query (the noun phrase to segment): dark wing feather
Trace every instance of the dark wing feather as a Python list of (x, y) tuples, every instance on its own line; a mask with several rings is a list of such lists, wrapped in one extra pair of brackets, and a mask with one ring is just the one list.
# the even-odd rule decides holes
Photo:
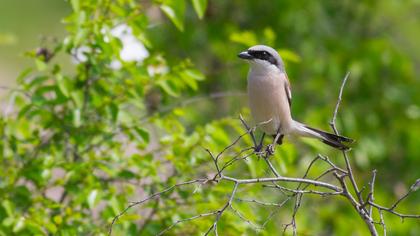
[(287, 97), (289, 105), (290, 108), (291, 106), (291, 104), (292, 96), (290, 83), (288, 79), (287, 74), (284, 74), (286, 80), (285, 87), (284, 87)]

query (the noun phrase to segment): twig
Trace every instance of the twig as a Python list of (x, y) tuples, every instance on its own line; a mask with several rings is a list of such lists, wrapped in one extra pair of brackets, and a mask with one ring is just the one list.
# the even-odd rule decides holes
[(258, 204), (264, 206), (270, 206), (281, 207), (285, 204), (283, 203), (276, 203), (264, 202), (254, 199), (245, 199), (239, 198), (235, 198), (233, 199), (241, 202), (248, 202)]
[(290, 196), (288, 197), (280, 203), (279, 202), (279, 206), (276, 207), (276, 210), (272, 211), (265, 221), (262, 225), (262, 226), (264, 229), (266, 225), (274, 216), (274, 215), (278, 213), (282, 206), (286, 204), (292, 197)]
[(221, 179), (223, 179), (234, 182), (240, 184), (260, 183), (269, 182), (274, 182), (272, 181), (279, 182), (288, 182), (305, 183), (330, 189), (339, 192), (342, 190), (340, 188), (334, 185), (327, 183), (319, 181), (314, 181), (316, 180), (297, 178), (285, 177), (265, 178), (244, 179), (238, 179), (222, 175)]
[(232, 191), (231, 196), (230, 195), (228, 202), (221, 208), (223, 209), (218, 210), (217, 213), (216, 218), (214, 222), (210, 228), (209, 228), (205, 234), (206, 235), (208, 235), (211, 231), (213, 228), (215, 235), (218, 235), (217, 226), (218, 222), (220, 219), (223, 213), (227, 208), (231, 206), (233, 199), (235, 196), (239, 183), (235, 183), (235, 184)]
[(383, 229), (383, 236), (386, 236), (387, 234), (386, 225), (384, 221), (383, 214), (382, 210), (379, 210), (378, 208), (378, 210), (380, 217), (380, 223)]
[(213, 215), (215, 215), (219, 212), (218, 211), (214, 211), (214, 212), (205, 213), (201, 214), (188, 218), (175, 221), (174, 223), (157, 234), (157, 236), (160, 236), (167, 232), (177, 225), (184, 222), (191, 221), (196, 219)]
[[(343, 188), (343, 193), (350, 201), (356, 210), (362, 218), (368, 227), (371, 234), (375, 236), (378, 235), (372, 219), (369, 214), (365, 207), (365, 204), (363, 200), (357, 184), (353, 174), (352, 168), (347, 155), (347, 152), (343, 150), (342, 152), (346, 167), (347, 175), (350, 179), (351, 185), (357, 197), (357, 202), (348, 190), (343, 178), (344, 176), (338, 178)], [(336, 135), (340, 135), (336, 127), (336, 119), (338, 112), (340, 104), (341, 104), (343, 91), (348, 78), (350, 74), (349, 71), (344, 78), (340, 88), (339, 94), (330, 125)]]
[(288, 188), (278, 185), (263, 185), (263, 187), (272, 188), (277, 188), (286, 191), (296, 194), (314, 194), (324, 196), (335, 195), (339, 195), (343, 193), (341, 191), (331, 192), (325, 192), (313, 190), (306, 190), (292, 189)]
[(420, 184), (420, 179), (417, 179), (415, 183), (411, 185), (409, 191), (396, 201), (389, 209), (392, 210), (396, 208), (400, 202), (404, 200), (409, 194), (415, 191), (419, 188)]
[(163, 194), (174, 189), (175, 188), (185, 185), (187, 185), (197, 183), (204, 183), (208, 181), (208, 179), (195, 179), (197, 180), (193, 180), (177, 184), (174, 185), (165, 189), (164, 190), (153, 194), (140, 201), (138, 201), (130, 203), (131, 204), (124, 209), (124, 210), (114, 217), (109, 228), (108, 235), (111, 236), (113, 227), (116, 221), (130, 209), (135, 206), (139, 205)]
[(408, 218), (413, 218), (420, 219), (420, 215), (412, 214), (405, 214), (399, 213), (391, 209), (380, 205), (376, 203), (368, 201), (370, 202), (367, 203), (380, 210), (381, 210), (385, 211), (400, 217), (401, 219)]
[[(367, 198), (366, 202), (370, 201), (374, 202), (374, 188), (376, 177), (377, 172), (378, 171), (374, 170), (372, 172), (372, 178), (370, 182), (369, 183), (370, 187), (370, 191)], [(372, 218), (373, 217), (372, 212), (372, 207), (370, 204), (369, 209), (369, 214)]]
[(257, 231), (263, 229), (263, 227), (255, 224), (255, 223), (252, 222), (244, 216), (236, 209), (231, 205), (230, 204), (230, 209), (241, 219), (247, 223), (249, 225), (255, 230)]

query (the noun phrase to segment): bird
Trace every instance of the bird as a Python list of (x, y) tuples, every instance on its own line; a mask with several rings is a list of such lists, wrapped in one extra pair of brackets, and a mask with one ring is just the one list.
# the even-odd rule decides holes
[(277, 137), (277, 144), (282, 144), (283, 137), (289, 135), (293, 136), (315, 138), (330, 146), (342, 151), (346, 151), (351, 148), (347, 145), (354, 141), (350, 138), (338, 135), (315, 128), (309, 126), (293, 119), (291, 114), (292, 96), (291, 87), (282, 58), (276, 50), (266, 45), (255, 45), (244, 51), (239, 53), (238, 57), (249, 62), (250, 66), (247, 78), (247, 90), (251, 114), (258, 127), (264, 132), (260, 144), (254, 148), (261, 149), (265, 134)]

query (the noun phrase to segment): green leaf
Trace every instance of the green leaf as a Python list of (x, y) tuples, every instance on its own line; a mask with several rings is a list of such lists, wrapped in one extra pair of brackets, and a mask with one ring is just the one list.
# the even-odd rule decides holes
[(157, 83), (164, 91), (164, 92), (171, 96), (176, 97), (180, 96), (179, 95), (179, 94), (176, 90), (176, 86), (175, 88), (174, 84), (167, 80), (162, 80), (157, 82)]
[(184, 31), (184, 25), (185, 5), (185, 0), (166, 0), (160, 7), (161, 9), (165, 14), (173, 23), (180, 31)]
[(243, 32), (237, 32), (230, 34), (229, 39), (233, 42), (234, 42), (245, 45), (245, 46), (249, 47), (257, 44), (257, 39), (254, 33), (250, 31), (245, 31)]
[(65, 76), (60, 75), (62, 74), (57, 74), (57, 83), (60, 90), (63, 94), (65, 97), (69, 97), (70, 95), (72, 85), (69, 78)]
[(280, 48), (279, 53), (285, 61), (291, 61), (289, 62), (299, 63), (301, 60), (300, 56), (294, 52), (290, 50), (286, 49), (281, 49)]
[(134, 128), (134, 129), (139, 136), (147, 143), (149, 143), (150, 139), (150, 136), (148, 131), (144, 129), (137, 127)]
[(43, 71), (47, 68), (47, 64), (45, 62), (40, 59), (35, 59), (35, 63), (37, 68), (39, 71)]
[(24, 85), (24, 86), (26, 89), (30, 89), (36, 86), (41, 84), (45, 81), (49, 79), (49, 77), (47, 76), (38, 76), (36, 77), (32, 80), (31, 81), (28, 85)]
[(197, 14), (200, 20), (201, 19), (202, 19), (206, 10), (208, 2), (207, 0), (192, 0), (192, 2), (194, 9)]
[(73, 8), (74, 11), (77, 12), (80, 10), (80, 0), (71, 0), (71, 4)]
[(6, 213), (8, 216), (12, 216), (14, 211), (14, 207), (13, 203), (8, 200), (3, 200), (1, 205), (6, 212)]
[(18, 83), (23, 83), (25, 79), (33, 70), (32, 68), (28, 68), (24, 70), (23, 70), (18, 76), (16, 80), (17, 80)]
[(128, 179), (126, 180), (132, 179), (136, 177), (136, 174), (134, 172), (127, 170), (123, 170), (118, 173), (118, 177), (120, 177), (124, 179)]
[(110, 103), (108, 107), (110, 114), (111, 114), (111, 118), (114, 123), (117, 121), (118, 113), (119, 113), (119, 109), (118, 105), (114, 103)]
[(16, 233), (17, 233), (23, 229), (25, 225), (25, 219), (23, 216), (21, 217), (16, 221), (14, 226), (13, 228), (13, 232)]
[(205, 77), (200, 71), (193, 69), (189, 69), (184, 71), (186, 74), (192, 78), (193, 78), (198, 81), (201, 81), (205, 79)]
[(84, 99), (84, 95), (82, 91), (75, 91), (71, 93), (71, 97), (73, 100), (77, 108), (82, 108)]

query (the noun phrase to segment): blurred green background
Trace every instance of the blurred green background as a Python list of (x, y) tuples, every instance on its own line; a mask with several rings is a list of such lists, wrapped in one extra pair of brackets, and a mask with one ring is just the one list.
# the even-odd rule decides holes
[[(266, 44), (278, 49), (285, 62), (293, 93), (292, 114), (298, 120), (327, 130), (344, 74), (351, 72), (337, 121), (340, 132), (357, 140), (350, 155), (359, 186), (367, 186), (373, 169), (378, 170), (375, 199), (379, 203), (388, 206), (405, 193), (420, 174), (420, 85), (420, 0), (398, 1), (240, 1), (168, 0), (146, 1), (123, 0), (55, 1), (39, 0), (13, 1), (0, 0), (0, 85), (12, 88), (0, 90), (2, 100), (0, 160), (2, 164), (0, 178), (0, 235), (104, 235), (112, 218), (132, 200), (136, 200), (178, 182), (209, 175), (215, 171), (204, 147), (217, 154), (243, 131), (237, 117), (241, 114), (251, 123), (245, 94), (248, 65), (237, 59), (237, 53), (255, 44)], [(222, 183), (216, 186), (186, 187), (131, 212), (115, 226), (115, 235), (154, 235), (177, 220), (220, 208), (231, 191), (230, 184)], [(298, 235), (365, 235), (369, 232), (349, 204), (341, 198), (305, 197), (297, 217)], [(274, 156), (274, 163), (284, 176), (301, 176), (309, 163), (319, 152), (328, 156), (342, 166), (340, 153), (315, 141), (287, 141)], [(222, 217), (219, 228), (220, 235), (257, 235), (256, 230), (231, 212)], [(263, 161), (253, 158), (247, 162), (239, 163), (228, 170), (230, 176), (244, 177), (269, 176)], [(403, 222), (397, 217), (385, 213), (389, 235), (418, 235), (420, 231), (419, 221), (407, 219)], [(291, 201), (258, 233), (262, 235), (277, 235), (290, 220), (293, 205)], [(205, 232), (213, 220), (205, 218), (176, 226), (168, 235), (195, 235)], [(285, 197), (276, 191), (253, 186), (238, 190), (244, 197), (277, 202)], [(235, 203), (246, 217), (261, 225), (272, 209)], [(404, 213), (420, 213), (420, 194), (414, 193), (397, 208)], [(226, 160), (251, 143), (248, 137), (227, 155)], [(315, 167), (312, 177), (322, 172), (326, 166)], [(49, 53), (40, 53), (40, 47)]]
[[(21, 71), (32, 63), (24, 57), (24, 53), (29, 50), (39, 46), (48, 38), (56, 38), (61, 41), (65, 34), (65, 30), (62, 23), (63, 17), (70, 13), (71, 7), (64, 1), (45, 0), (41, 1), (37, 0), (30, 0), (23, 2), (16, 1), (0, 0), (0, 80), (2, 85), (11, 85), (15, 84), (15, 79)], [(1, 89), (0, 94), (4, 95), (6, 93)]]

